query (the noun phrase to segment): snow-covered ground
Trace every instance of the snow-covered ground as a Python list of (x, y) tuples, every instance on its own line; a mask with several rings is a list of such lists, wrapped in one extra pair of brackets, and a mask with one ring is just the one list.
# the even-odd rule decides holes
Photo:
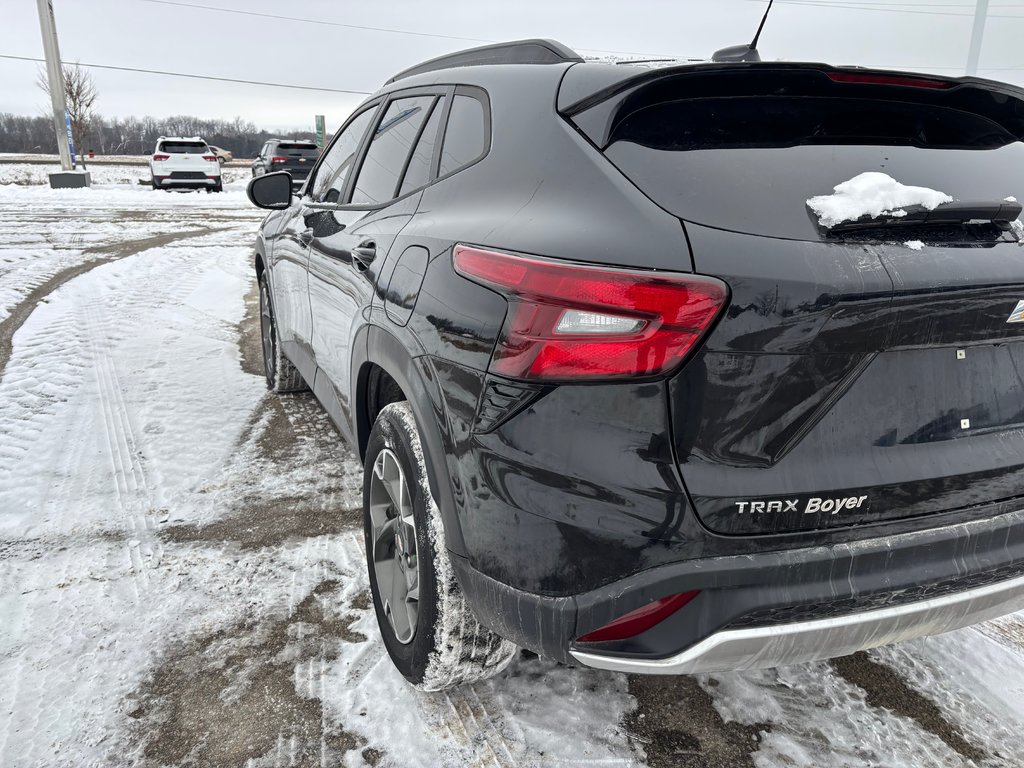
[(444, 694), (420, 694), (407, 687), (384, 656), (370, 607), (359, 523), (361, 469), (309, 395), (280, 398), (267, 394), (261, 375), (250, 246), (260, 215), (247, 205), (240, 180), (221, 195), (156, 193), (129, 182), (58, 192), (43, 186), (0, 185), (0, 766), (245, 765), (517, 766), (521, 765), (848, 766), (1024, 766), (1024, 619), (1016, 615), (988, 625), (844, 659), (765, 672), (654, 679), (567, 668), (525, 655), (494, 681)]
[[(131, 185), (149, 181), (151, 176), (148, 164), (103, 164), (91, 163), (88, 168), (92, 184), (107, 187), (114, 185)], [(59, 163), (50, 165), (46, 164), (19, 162), (0, 162), (0, 185), (13, 184), (27, 186), (48, 185), (48, 174), (60, 170)], [(238, 167), (231, 166), (221, 168), (225, 184), (248, 180), (251, 176), (251, 170), (247, 167)]]

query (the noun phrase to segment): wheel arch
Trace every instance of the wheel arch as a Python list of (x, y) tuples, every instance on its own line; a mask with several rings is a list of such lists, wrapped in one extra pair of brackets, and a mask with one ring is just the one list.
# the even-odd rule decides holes
[(352, 405), (353, 433), (361, 462), (365, 462), (368, 443), (375, 417), (381, 408), (399, 398), (409, 401), (418, 426), (431, 492), (441, 512), (447, 547), (454, 554), (465, 556), (466, 550), (458, 517), (455, 494), (448, 462), (450, 438), (444, 400), (428, 358), (424, 356), (413, 357), (396, 337), (380, 327), (370, 325), (366, 332), (366, 345), (356, 345), (356, 349), (365, 350), (363, 360), (353, 360), (353, 396)]

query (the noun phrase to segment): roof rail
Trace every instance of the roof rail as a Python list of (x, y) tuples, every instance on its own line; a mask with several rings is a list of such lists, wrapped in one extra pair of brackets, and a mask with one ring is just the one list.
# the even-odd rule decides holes
[(563, 44), (553, 40), (543, 39), (528, 39), (484, 46), (460, 51), (435, 58), (401, 71), (386, 82), (388, 84), (411, 76), (439, 70), (457, 67), (497, 64), (551, 64), (567, 62), (579, 63), (585, 61), (577, 53)]

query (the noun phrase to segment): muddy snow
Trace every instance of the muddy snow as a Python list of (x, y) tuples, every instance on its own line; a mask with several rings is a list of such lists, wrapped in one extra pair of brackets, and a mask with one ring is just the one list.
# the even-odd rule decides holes
[(837, 660), (762, 672), (651, 679), (569, 668), (522, 653), (497, 679), (446, 693), (421, 694), (406, 686), (384, 656), (370, 607), (359, 523), (361, 469), (311, 396), (272, 397), (262, 381), (250, 244), (261, 216), (248, 206), (239, 180), (222, 195), (163, 193), (112, 181), (89, 190), (57, 192), (29, 181), (0, 188), (0, 765), (496, 766), (545, 765), (776, 766), (1024, 766), (1024, 616), (1012, 616), (987, 625)]

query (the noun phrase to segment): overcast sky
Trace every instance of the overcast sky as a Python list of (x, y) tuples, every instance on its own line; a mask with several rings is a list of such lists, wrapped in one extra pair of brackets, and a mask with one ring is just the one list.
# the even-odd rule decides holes
[[(488, 41), (541, 37), (557, 38), (587, 56), (609, 51), (705, 58), (716, 48), (750, 40), (765, 5), (764, 0), (485, 0), (380, 0), (360, 3), (319, 0), (181, 0), (181, 4), (208, 6), (194, 9), (146, 0), (53, 0), (63, 60), (359, 91), (374, 91), (394, 72), (428, 58)], [(974, 0), (909, 0), (899, 3), (876, 0), (777, 0), (759, 44), (763, 59), (808, 60), (963, 74), (973, 21)], [(98, 111), (107, 116), (191, 114), (203, 117), (242, 117), (269, 129), (312, 128), (314, 114), (326, 114), (329, 127), (338, 125), (364, 96), (238, 84), (92, 69), (99, 90)], [(1024, 84), (1024, 60), (1020, 42), (1024, 33), (1024, 0), (991, 0), (979, 75)], [(0, 54), (39, 57), (43, 56), (35, 0), (3, 0)], [(39, 113), (45, 100), (34, 84), (37, 64), (0, 58), (0, 112)], [(416, 35), (250, 16), (210, 9), (214, 7), (405, 31)]]

